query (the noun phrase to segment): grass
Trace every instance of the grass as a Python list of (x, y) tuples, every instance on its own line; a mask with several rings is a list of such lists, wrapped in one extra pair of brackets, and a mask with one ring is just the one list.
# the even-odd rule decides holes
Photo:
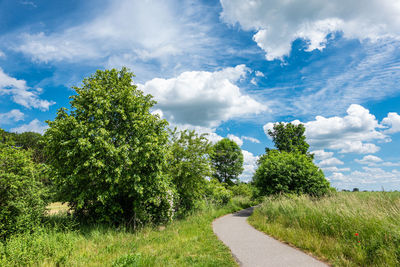
[(146, 227), (137, 231), (132, 231), (125, 229), (118, 229), (100, 225), (94, 226), (76, 227), (66, 214), (62, 215), (51, 215), (47, 226), (33, 233), (15, 236), (4, 244), (0, 244), (0, 266), (127, 266), (238, 266), (230, 254), (229, 249), (220, 242), (213, 233), (211, 223), (216, 218), (225, 214), (247, 207), (251, 204), (249, 200), (242, 198), (235, 198), (227, 205), (223, 207), (209, 207), (190, 216), (183, 220), (177, 221), (165, 226)]
[(400, 192), (361, 192), (353, 193), (341, 192), (318, 200), (305, 196), (282, 196), (266, 198), (249, 219), (250, 224), (256, 228), (274, 237), (311, 253), (319, 258), (328, 262), (334, 266), (400, 266)]

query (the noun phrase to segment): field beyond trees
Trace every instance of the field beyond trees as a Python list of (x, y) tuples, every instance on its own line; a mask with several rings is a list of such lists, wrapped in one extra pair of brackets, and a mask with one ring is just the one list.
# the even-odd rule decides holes
[(293, 245), (318, 257), (336, 266), (400, 266), (400, 192), (341, 192), (317, 199), (306, 196), (270, 196), (258, 207), (249, 219), (250, 224), (256, 228), (278, 239)]

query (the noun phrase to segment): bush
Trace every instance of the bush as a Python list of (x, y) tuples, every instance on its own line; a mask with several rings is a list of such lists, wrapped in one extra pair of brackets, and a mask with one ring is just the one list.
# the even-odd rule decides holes
[(256, 188), (252, 185), (248, 183), (240, 183), (237, 185), (231, 186), (229, 189), (231, 190), (234, 196), (242, 196), (252, 198), (256, 195), (255, 190), (256, 192)]
[(38, 226), (44, 213), (46, 205), (45, 198), (45, 191), (40, 181), (42, 172), (42, 165), (35, 164), (31, 158), (31, 153), (22, 149), (0, 144), (0, 239), (4, 239), (15, 233), (34, 230)]
[(138, 223), (167, 221), (172, 217), (173, 192), (169, 178), (163, 172), (166, 163), (168, 135), (166, 128), (168, 123), (157, 115), (151, 114), (150, 110), (155, 103), (150, 95), (146, 95), (134, 85), (132, 80), (133, 74), (124, 68), (120, 71), (114, 70), (98, 71), (90, 77), (83, 80), (83, 88), (75, 87), (76, 95), (71, 97), (71, 110), (68, 114), (67, 109), (60, 109), (55, 120), (49, 123), (50, 128), (45, 133), (46, 155), (56, 175), (55, 182), (63, 201), (68, 202), (75, 215), (88, 221), (118, 224), (130, 224), (134, 226)]
[(214, 204), (219, 205), (227, 204), (231, 199), (233, 195), (231, 191), (228, 189), (216, 179), (212, 179), (206, 184), (205, 193), (206, 200)]
[(309, 194), (315, 196), (320, 196), (329, 192), (330, 186), (323, 173), (312, 161), (312, 159), (306, 155), (299, 152), (289, 152), (283, 151), (271, 150), (260, 158), (258, 168), (255, 173), (253, 178), (255, 186), (257, 187), (262, 195), (267, 195), (281, 193)]

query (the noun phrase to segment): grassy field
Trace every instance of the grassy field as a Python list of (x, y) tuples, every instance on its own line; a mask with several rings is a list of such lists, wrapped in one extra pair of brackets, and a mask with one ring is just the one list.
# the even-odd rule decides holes
[(11, 238), (6, 244), (0, 244), (0, 266), (25, 266), (29, 265), (40, 266), (237, 266), (228, 249), (216, 237), (213, 233), (211, 223), (213, 219), (223, 215), (250, 206), (250, 201), (243, 198), (234, 198), (229, 204), (221, 208), (209, 207), (190, 216), (184, 220), (174, 222), (165, 226), (147, 227), (138, 231), (131, 231), (124, 229), (117, 229), (99, 225), (95, 226), (77, 227), (65, 215), (51, 215), (49, 221), (49, 225), (31, 234), (25, 234)]
[(334, 266), (400, 266), (400, 192), (359, 192), (355, 193), (341, 192), (318, 200), (303, 196), (293, 196), (287, 197), (283, 196), (267, 198), (249, 219), (250, 224), (262, 231), (278, 239), (286, 242), (311, 253), (319, 258), (328, 262)]

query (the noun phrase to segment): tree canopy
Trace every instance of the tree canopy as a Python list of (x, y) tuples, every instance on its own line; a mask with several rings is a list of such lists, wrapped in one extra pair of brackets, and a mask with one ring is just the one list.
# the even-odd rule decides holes
[(68, 202), (76, 215), (101, 222), (136, 224), (151, 221), (155, 222), (165, 220), (171, 217), (172, 207), (172, 193), (170, 189), (170, 179), (162, 172), (165, 168), (167, 152), (168, 133), (166, 129), (167, 123), (157, 115), (153, 115), (150, 110), (155, 103), (151, 95), (146, 95), (134, 85), (132, 79), (134, 75), (124, 67), (119, 71), (115, 69), (102, 71), (98, 70), (95, 74), (83, 80), (83, 87), (74, 87), (76, 94), (71, 97), (71, 111), (64, 108), (59, 110), (54, 121), (48, 121), (50, 128), (45, 132), (46, 149), (48, 160), (56, 175), (56, 184), (64, 201)]
[[(274, 124), (272, 131), (270, 128), (267, 134), (271, 136), (276, 148), (280, 151), (293, 152), (297, 151), (303, 154), (307, 154), (310, 145), (306, 142), (306, 138), (304, 134), (305, 132), (305, 128), (303, 124), (296, 125), (291, 123), (283, 123), (282, 122)], [(269, 150), (268, 148), (265, 150)]]
[(233, 141), (227, 138), (224, 138), (216, 143), (213, 147), (213, 150), (211, 156), (211, 160), (214, 171), (213, 175), (218, 181), (232, 185), (237, 181), (238, 177), (243, 171), (243, 155), (241, 150), (239, 146)]

